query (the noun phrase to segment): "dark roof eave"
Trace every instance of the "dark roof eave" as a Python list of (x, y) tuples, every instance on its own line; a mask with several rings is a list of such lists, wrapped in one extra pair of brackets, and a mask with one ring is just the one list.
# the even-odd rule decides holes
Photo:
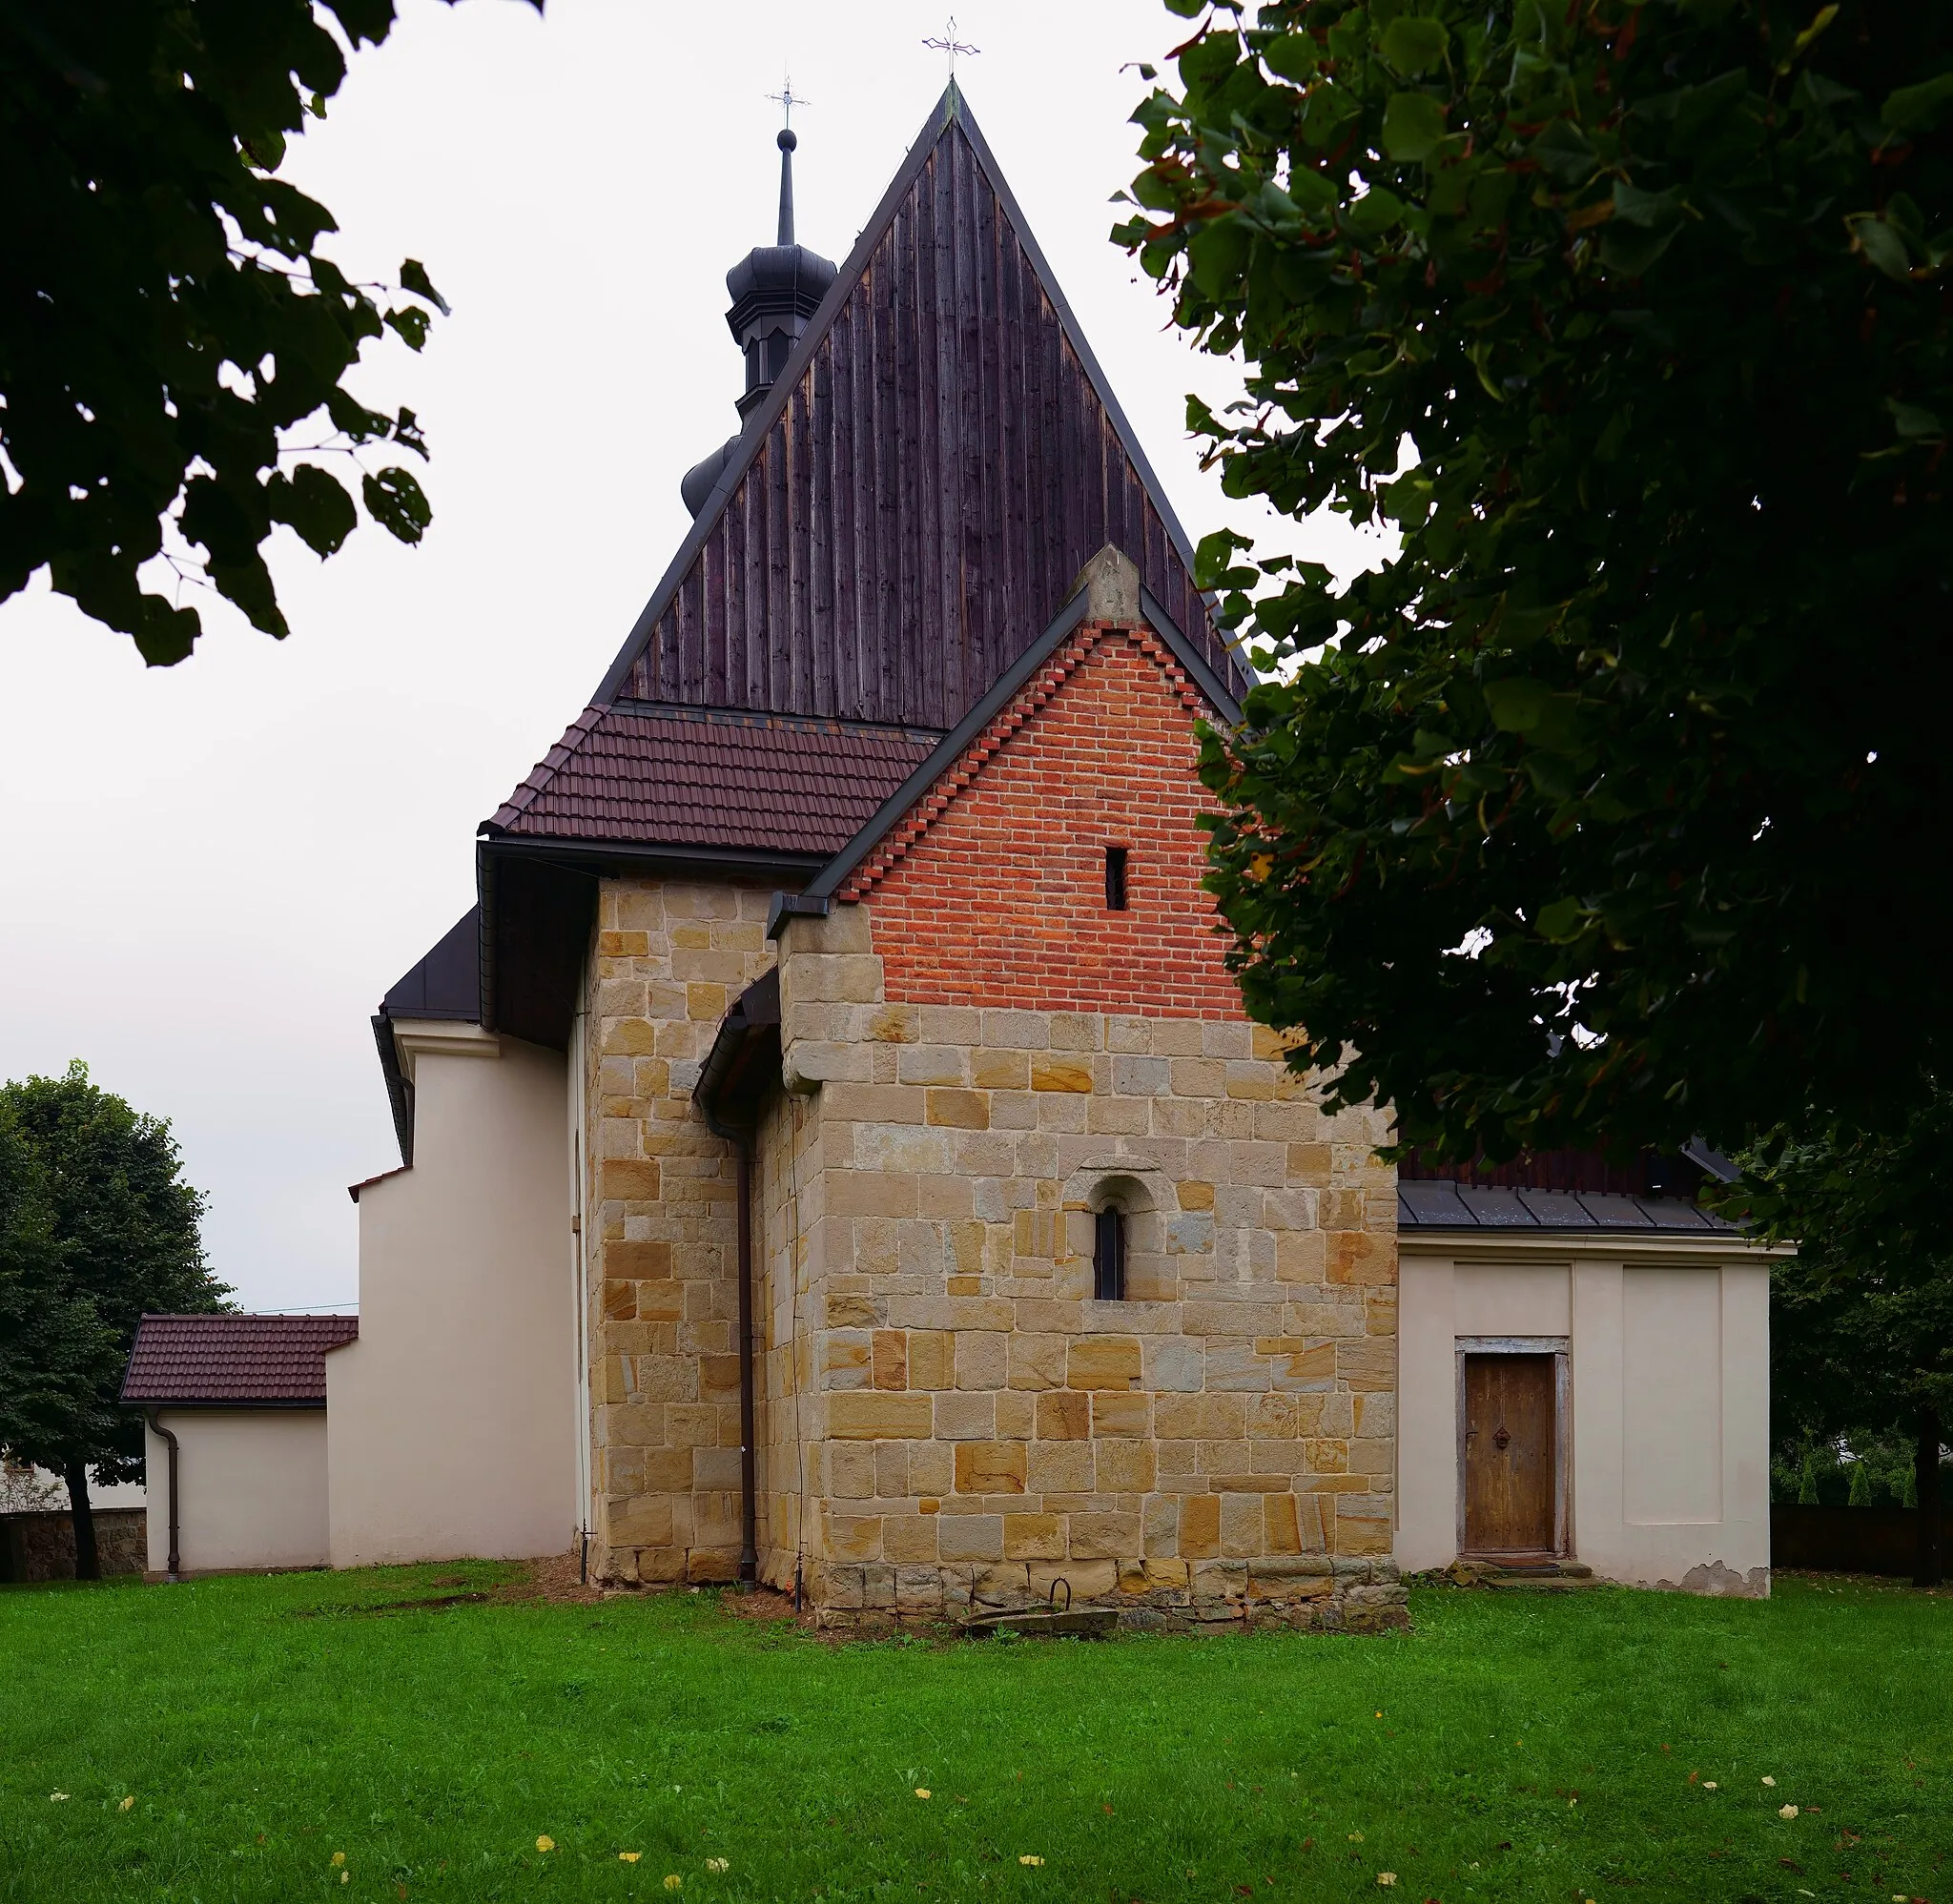
[(829, 853), (640, 842), (586, 840), (553, 835), (516, 835), (485, 822), (477, 835), (483, 853), (551, 859), (584, 871), (602, 870), (607, 864), (638, 872), (667, 867), (692, 872), (710, 869), (763, 877), (813, 873), (829, 861)]
[(135, 1397), (125, 1394), (120, 1398), (120, 1405), (143, 1410), (182, 1409), (274, 1411), (286, 1412), (297, 1410), (324, 1411), (328, 1404), (324, 1399), (290, 1400), (250, 1400), (167, 1396)]

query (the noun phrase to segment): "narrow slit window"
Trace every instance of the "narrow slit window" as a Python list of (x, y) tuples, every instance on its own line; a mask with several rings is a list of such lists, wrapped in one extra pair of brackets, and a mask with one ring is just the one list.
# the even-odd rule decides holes
[(1123, 847), (1108, 847), (1105, 855), (1105, 902), (1108, 910), (1123, 911), (1128, 909), (1127, 867), (1129, 850)]
[(1125, 1300), (1126, 1245), (1125, 1214), (1115, 1206), (1097, 1212), (1094, 1262), (1095, 1280), (1094, 1294), (1096, 1300)]

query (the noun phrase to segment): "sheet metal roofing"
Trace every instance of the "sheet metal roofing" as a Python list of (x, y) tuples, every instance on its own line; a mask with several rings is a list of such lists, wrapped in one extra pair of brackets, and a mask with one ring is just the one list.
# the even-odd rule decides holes
[(586, 710), (496, 813), (488, 829), (506, 836), (827, 856), (844, 846), (927, 755), (940, 736), (926, 731), (725, 714), (627, 703)]
[(243, 1315), (145, 1315), (141, 1320), (121, 1393), (123, 1402), (149, 1405), (325, 1406), (325, 1352), (359, 1337), (357, 1316)]
[(1485, 1230), (1693, 1234), (1737, 1233), (1730, 1222), (1680, 1199), (1593, 1192), (1470, 1186), (1445, 1180), (1399, 1180), (1398, 1191), (1399, 1230)]

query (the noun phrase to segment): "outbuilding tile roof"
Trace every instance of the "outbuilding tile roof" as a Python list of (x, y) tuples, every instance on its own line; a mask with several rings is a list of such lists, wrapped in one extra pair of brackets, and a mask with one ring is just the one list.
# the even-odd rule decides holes
[(927, 755), (940, 736), (917, 730), (694, 711), (647, 704), (588, 707), (495, 814), (489, 830), (513, 837), (816, 855), (831, 854), (846, 844)]
[(1403, 1230), (1431, 1230), (1606, 1231), (1617, 1233), (1732, 1233), (1737, 1226), (1682, 1199), (1603, 1193), (1460, 1185), (1454, 1181), (1400, 1179), (1398, 1186), (1399, 1227)]
[(145, 1315), (141, 1320), (120, 1396), (123, 1402), (149, 1405), (325, 1405), (325, 1353), (359, 1337), (357, 1316), (240, 1315)]

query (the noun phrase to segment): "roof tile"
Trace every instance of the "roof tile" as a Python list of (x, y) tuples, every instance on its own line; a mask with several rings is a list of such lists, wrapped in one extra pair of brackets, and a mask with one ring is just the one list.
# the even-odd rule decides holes
[(826, 855), (845, 845), (928, 754), (939, 737), (897, 728), (722, 715), (629, 705), (587, 709), (495, 814), (490, 828), (508, 836)]
[(124, 1402), (150, 1405), (325, 1405), (325, 1355), (328, 1350), (357, 1339), (360, 1325), (356, 1316), (245, 1315), (146, 1315), (141, 1318), (120, 1398)]

